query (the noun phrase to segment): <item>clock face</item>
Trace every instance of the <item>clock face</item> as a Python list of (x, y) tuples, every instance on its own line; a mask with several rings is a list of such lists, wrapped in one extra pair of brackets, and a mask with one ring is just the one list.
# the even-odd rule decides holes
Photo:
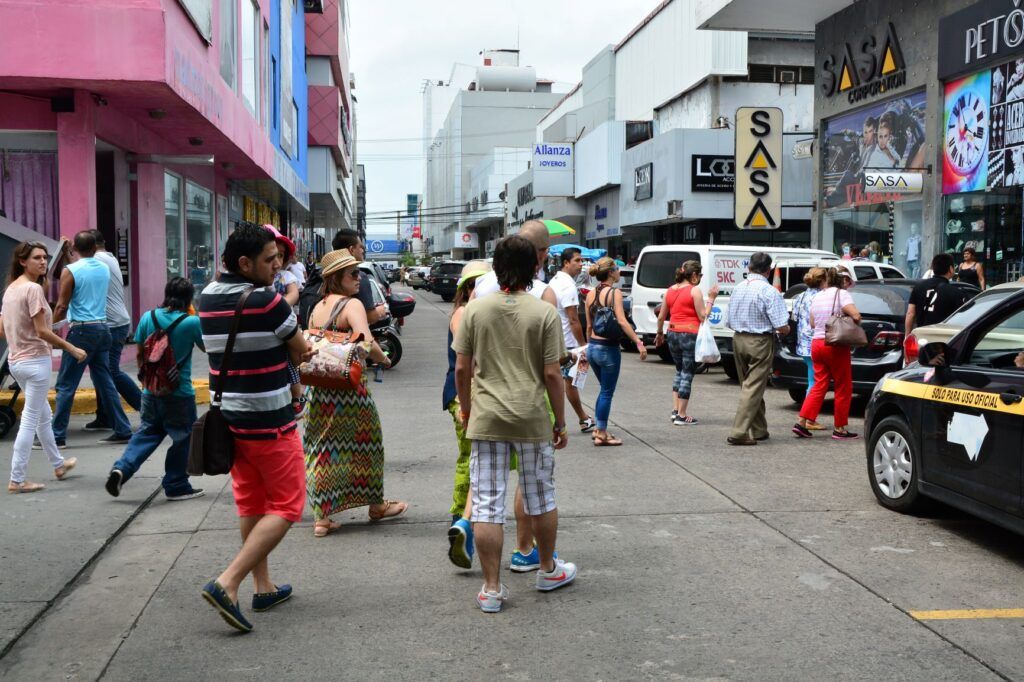
[(975, 169), (986, 155), (989, 126), (987, 118), (987, 107), (981, 98), (973, 91), (967, 91), (958, 95), (947, 120), (945, 134), (947, 159), (959, 174), (966, 175)]

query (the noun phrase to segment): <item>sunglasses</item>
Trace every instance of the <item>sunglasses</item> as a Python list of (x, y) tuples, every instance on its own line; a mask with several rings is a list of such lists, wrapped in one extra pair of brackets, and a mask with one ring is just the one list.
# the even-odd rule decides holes
[(360, 278), (360, 272), (358, 268), (353, 268), (355, 269), (351, 270), (348, 276), (355, 280), (359, 280)]

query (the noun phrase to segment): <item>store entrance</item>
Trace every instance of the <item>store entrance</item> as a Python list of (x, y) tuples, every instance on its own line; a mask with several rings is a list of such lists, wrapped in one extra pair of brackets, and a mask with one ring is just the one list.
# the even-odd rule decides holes
[(986, 286), (1019, 280), (1023, 273), (1021, 188), (1012, 188), (1010, 189), (947, 195), (945, 199), (945, 217), (942, 227), (942, 237), (943, 250), (953, 256), (959, 267), (966, 249), (973, 248), (983, 269)]

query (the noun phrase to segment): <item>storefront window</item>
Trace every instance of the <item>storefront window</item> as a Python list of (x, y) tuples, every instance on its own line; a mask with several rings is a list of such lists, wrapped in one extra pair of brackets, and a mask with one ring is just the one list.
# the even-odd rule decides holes
[(259, 9), (249, 0), (242, 0), (241, 4), (242, 67), (242, 91), (247, 104), (252, 112), (256, 114), (258, 106), (258, 100), (257, 85), (258, 81), (259, 31)]
[(1022, 217), (1020, 188), (1013, 189), (957, 194), (945, 196), (944, 217), (942, 225), (942, 249), (953, 256), (957, 263), (962, 262), (964, 249), (971, 247), (975, 249), (978, 260), (983, 266), (987, 286), (1020, 279), (1022, 273)]
[(237, 27), (236, 0), (220, 0), (220, 38), (219, 42), (220, 50), (220, 72), (227, 85), (234, 91), (236, 86), (237, 60), (236, 46)]
[(195, 287), (197, 295), (211, 279), (214, 273), (213, 264), (213, 196), (211, 192), (188, 181), (186, 185), (186, 208), (187, 258), (187, 276)]
[(166, 276), (168, 280), (181, 274), (182, 263), (181, 190), (181, 181), (179, 177), (169, 173), (165, 173), (165, 223), (166, 245)]
[(921, 260), (924, 256), (921, 249), (922, 200), (911, 200), (867, 205), (842, 209), (835, 209), (825, 212), (823, 246), (844, 258), (865, 258), (875, 262), (892, 263), (909, 277), (918, 277), (927, 266), (922, 267)]

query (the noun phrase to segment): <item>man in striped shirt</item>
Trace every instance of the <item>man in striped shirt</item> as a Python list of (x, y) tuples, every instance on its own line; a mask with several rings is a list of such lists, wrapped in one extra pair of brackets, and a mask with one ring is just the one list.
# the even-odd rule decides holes
[[(216, 387), (222, 390), (221, 410), (234, 435), (235, 459), (231, 473), (233, 490), (244, 545), (226, 570), (203, 588), (203, 596), (231, 626), (248, 633), (253, 627), (239, 609), (237, 594), (241, 582), (251, 571), (254, 582), (253, 610), (263, 611), (287, 599), (292, 594), (290, 585), (276, 585), (270, 579), (267, 557), (295, 521), (300, 521), (305, 501), (305, 477), (303, 449), (296, 425), (287, 366), (289, 358), (296, 366), (311, 357), (312, 351), (298, 330), (297, 320), (288, 303), (272, 286), (278, 267), (276, 243), (273, 234), (260, 226), (240, 226), (230, 235), (225, 246), (223, 260), (227, 272), (204, 289), (199, 300), (199, 314), (204, 344), (209, 355), (211, 394)], [(224, 353), (240, 296), (249, 289), (254, 289), (246, 300), (226, 375), (222, 372)]]

